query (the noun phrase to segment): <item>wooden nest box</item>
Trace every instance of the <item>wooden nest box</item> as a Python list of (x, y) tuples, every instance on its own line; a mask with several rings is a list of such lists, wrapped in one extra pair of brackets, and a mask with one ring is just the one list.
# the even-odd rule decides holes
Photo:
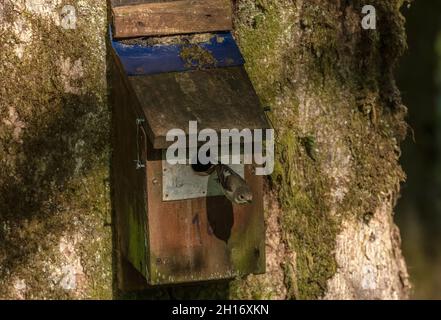
[[(113, 23), (111, 27), (112, 58), (113, 152), (112, 166), (116, 235), (121, 271), (118, 278), (120, 288), (149, 286), (224, 279), (265, 271), (265, 246), (262, 189), (263, 177), (254, 175), (254, 165), (233, 165), (233, 169), (244, 177), (253, 194), (253, 202), (247, 205), (232, 204), (223, 194), (215, 175), (201, 175), (195, 165), (170, 165), (165, 160), (165, 151), (172, 142), (166, 140), (167, 131), (178, 128), (188, 133), (189, 121), (197, 121), (198, 128), (227, 129), (266, 129), (268, 125), (259, 100), (244, 68), (244, 60), (231, 34), (231, 6), (229, 0), (181, 1), (114, 1), (112, 5)], [(136, 278), (137, 284), (126, 284)]]

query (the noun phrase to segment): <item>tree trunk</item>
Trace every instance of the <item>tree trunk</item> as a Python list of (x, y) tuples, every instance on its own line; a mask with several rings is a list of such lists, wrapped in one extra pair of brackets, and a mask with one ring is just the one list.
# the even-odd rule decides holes
[[(409, 289), (407, 271), (400, 249), (400, 235), (393, 222), (393, 209), (404, 174), (398, 164), (399, 144), (406, 132), (405, 113), (393, 77), (394, 68), (405, 47), (404, 22), (399, 10), (402, 1), (371, 1), (377, 10), (377, 30), (361, 29), (361, 1), (241, 0), (235, 2), (235, 35), (247, 62), (246, 67), (263, 103), (272, 107), (270, 115), (276, 131), (276, 168), (266, 185), (267, 269), (266, 275), (250, 276), (230, 282), (154, 290), (132, 296), (114, 291), (116, 297), (173, 298), (326, 299), (365, 299), (407, 298)], [(112, 296), (112, 275), (109, 189), (108, 185), (109, 125), (110, 112), (106, 106), (105, 55), (106, 9), (104, 4), (91, 0), (72, 2), (78, 18), (75, 30), (63, 29), (60, 13), (67, 2), (35, 0), (31, 1), (0, 1), (1, 108), (0, 143), (0, 280), (6, 285), (0, 286), (0, 298), (108, 298)]]

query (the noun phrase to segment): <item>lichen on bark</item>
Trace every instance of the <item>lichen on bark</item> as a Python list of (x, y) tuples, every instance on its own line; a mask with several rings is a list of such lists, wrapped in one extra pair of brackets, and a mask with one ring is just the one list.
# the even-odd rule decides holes
[[(111, 240), (109, 224), (110, 216), (108, 177), (108, 132), (109, 114), (106, 103), (105, 58), (105, 3), (93, 1), (4, 1), (0, 29), (0, 91), (0, 119), (6, 119), (0, 126), (0, 283), (0, 298), (112, 298)], [(74, 4), (78, 18), (76, 30), (64, 29), (61, 25), (63, 6)]]
[[(281, 298), (280, 292), (284, 292), (286, 298), (310, 299), (323, 297), (328, 291), (328, 281), (337, 274), (343, 263), (336, 260), (337, 237), (347, 229), (365, 223), (363, 218), (370, 217), (384, 221), (384, 215), (390, 215), (404, 174), (398, 164), (399, 142), (405, 136), (406, 126), (403, 119), (405, 114), (393, 77), (394, 68), (405, 47), (404, 22), (399, 10), (402, 1), (373, 1), (378, 17), (378, 30), (363, 30), (360, 23), (362, 2), (296, 1), (272, 0), (250, 1), (236, 1), (235, 33), (247, 62), (246, 67), (263, 103), (272, 107), (271, 118), (276, 130), (276, 168), (268, 184), (275, 192), (280, 208), (278, 221), (281, 231), (282, 245), (267, 250), (283, 250), (286, 258), (278, 261), (283, 270), (285, 291), (273, 291), (267, 287), (267, 297)], [(394, 266), (385, 271), (394, 283), (389, 297), (405, 297), (408, 289), (407, 275), (399, 250), (386, 256)], [(270, 283), (263, 275), (238, 286), (237, 294), (243, 298), (253, 296), (253, 292), (261, 291), (262, 283)], [(397, 240), (386, 251), (399, 245), (392, 220), (387, 219), (386, 230), (369, 230)], [(383, 294), (362, 285), (357, 289), (359, 297), (387, 297), (389, 292), (385, 287)], [(338, 297), (357, 297), (349, 286)], [(388, 210), (380, 210), (385, 204), (391, 204)], [(350, 227), (344, 221), (353, 221)], [(353, 248), (359, 247), (354, 239)], [(397, 285), (393, 279), (401, 279)], [(357, 259), (348, 255), (346, 259)]]

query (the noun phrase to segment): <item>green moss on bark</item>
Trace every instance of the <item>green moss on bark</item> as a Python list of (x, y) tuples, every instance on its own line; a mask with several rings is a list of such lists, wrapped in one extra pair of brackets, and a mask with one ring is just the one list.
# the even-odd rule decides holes
[[(7, 4), (2, 13), (6, 28), (0, 31), (1, 60), (0, 71), (0, 85), (2, 92), (0, 102), (0, 114), (2, 119), (14, 118), (9, 124), (0, 124), (0, 218), (2, 225), (0, 232), (0, 278), (3, 285), (0, 289), (0, 297), (47, 298), (112, 298), (112, 289), (109, 181), (108, 176), (109, 114), (106, 101), (105, 60), (105, 4), (92, 1), (73, 4), (77, 11), (77, 29), (67, 30), (55, 24), (51, 17), (60, 15), (63, 5), (73, 3), (63, 1), (58, 6), (46, 7), (15, 7)], [(17, 289), (16, 281), (25, 284)]]
[[(393, 80), (393, 69), (405, 46), (403, 19), (399, 12), (402, 1), (373, 1), (379, 17), (379, 31), (367, 31), (360, 28), (362, 2), (337, 4), (326, 1), (315, 1), (294, 5), (288, 0), (257, 1), (239, 1), (237, 6), (236, 35), (247, 62), (246, 67), (263, 103), (274, 108), (271, 117), (277, 131), (276, 164), (270, 183), (277, 191), (282, 211), (280, 221), (288, 249), (296, 253), (296, 272), (285, 263), (285, 280), (289, 297), (304, 299), (320, 298), (326, 291), (326, 283), (335, 273), (337, 269), (334, 255), (335, 241), (343, 220), (350, 216), (361, 217), (373, 212), (388, 197), (395, 197), (404, 175), (397, 163), (398, 155), (398, 142), (402, 139), (406, 129), (403, 120), (405, 112)], [(332, 157), (342, 157), (338, 161), (347, 161), (348, 168), (338, 165)], [(332, 173), (332, 167), (347, 173), (341, 176)], [(259, 281), (251, 281), (247, 286), (260, 286)], [(312, 108), (304, 98), (315, 104)]]

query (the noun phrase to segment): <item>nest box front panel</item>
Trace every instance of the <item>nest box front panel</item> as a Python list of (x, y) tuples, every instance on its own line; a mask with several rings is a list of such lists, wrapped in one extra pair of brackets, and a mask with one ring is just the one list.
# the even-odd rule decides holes
[(253, 273), (262, 273), (265, 269), (265, 246), (262, 191), (263, 184), (262, 177), (253, 175), (251, 166), (245, 166), (245, 178), (252, 190), (255, 201), (251, 204), (246, 206), (234, 205), (223, 196), (212, 196), (176, 201), (163, 201), (162, 175), (163, 171), (162, 160), (159, 152), (147, 163), (148, 211), (149, 233), (150, 272), (149, 279), (151, 284), (163, 284), (222, 279)]

